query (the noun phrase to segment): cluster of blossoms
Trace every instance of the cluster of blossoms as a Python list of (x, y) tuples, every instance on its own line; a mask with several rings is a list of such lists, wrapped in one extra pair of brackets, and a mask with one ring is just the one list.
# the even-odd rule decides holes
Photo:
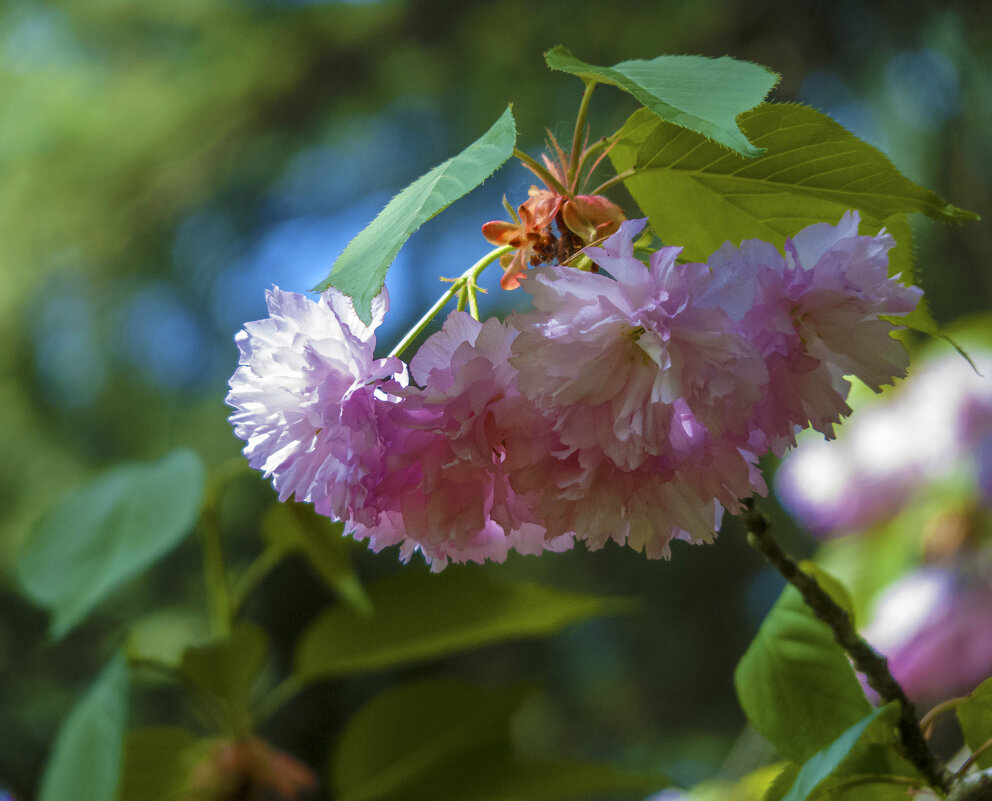
[(847, 413), (848, 374), (875, 388), (905, 374), (907, 355), (879, 315), (904, 315), (916, 306), (921, 292), (887, 276), (890, 235), (858, 236), (858, 214), (848, 212), (838, 225), (811, 225), (786, 243), (785, 254), (757, 239), (719, 249), (706, 263), (679, 263), (680, 247), (663, 247), (645, 263), (635, 257), (633, 241), (645, 223), (626, 220), (600, 245), (583, 249), (598, 271), (549, 264), (527, 273), (525, 263), (508, 267), (533, 300), (533, 311), (483, 323), (457, 311), (421, 347), (407, 369), (397, 358), (374, 359), (374, 330), (387, 309), (384, 294), (374, 305), (372, 326), (361, 324), (348, 300), (332, 289), (315, 302), (274, 288), (268, 295), (270, 318), (247, 324), (237, 339), (242, 355), (227, 401), (236, 411), (231, 418), (252, 465), (271, 475), (282, 499), (313, 502), (318, 512), (345, 522), (346, 530), (377, 549), (397, 543), (404, 558), (419, 549), (436, 570), (451, 561), (503, 560), (510, 547), (524, 553), (568, 549), (577, 539), (596, 549), (609, 540), (667, 558), (672, 540), (711, 542), (725, 510), (738, 511), (742, 499), (767, 490), (755, 462), (765, 452), (784, 453), (800, 429), (810, 427), (828, 436)]

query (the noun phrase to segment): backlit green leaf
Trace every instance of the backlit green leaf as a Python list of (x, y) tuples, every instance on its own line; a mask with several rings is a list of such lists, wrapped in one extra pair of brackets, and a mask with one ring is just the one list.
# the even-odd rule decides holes
[[(870, 706), (844, 652), (835, 641), (829, 626), (814, 617), (795, 588), (788, 586), (766, 618), (735, 672), (735, 684), (741, 705), (752, 724), (786, 757), (801, 764), (870, 712)], [(838, 591), (818, 575), (826, 589), (833, 595)]]
[(97, 479), (64, 495), (36, 524), (17, 557), (15, 573), (26, 595), (53, 613), (51, 635), (58, 638), (68, 632), (116, 587), (143, 571), (183, 540), (193, 527), (199, 510), (204, 486), (204, 469), (196, 453), (180, 448), (156, 463), (125, 464), (108, 471)]
[(549, 68), (570, 73), (586, 80), (611, 84), (627, 91), (655, 115), (670, 123), (696, 132), (745, 156), (754, 157), (761, 155), (764, 150), (751, 144), (737, 125), (737, 116), (759, 104), (779, 80), (777, 74), (759, 65), (726, 57), (714, 59), (698, 56), (668, 55), (649, 60), (627, 60), (610, 67), (600, 67), (588, 64), (578, 59), (562, 46), (557, 46), (544, 55)]
[(111, 662), (64, 722), (57, 736), (42, 778), (39, 801), (115, 801), (120, 775), (127, 714), (128, 670), (124, 656), (120, 653)]
[[(978, 686), (955, 710), (964, 736), (965, 744), (974, 752), (992, 739), (992, 677)], [(977, 760), (982, 769), (992, 768), (992, 747), (982, 753)]]
[(412, 567), (367, 587), (375, 615), (370, 619), (346, 607), (335, 607), (318, 618), (303, 635), (296, 656), (297, 673), (307, 680), (371, 671), (438, 658), (444, 655), (510, 639), (547, 636), (578, 620), (625, 611), (631, 601), (577, 594), (526, 583), (503, 583), (490, 578), (483, 569), (458, 565), (435, 575)]
[(873, 233), (894, 216), (918, 211), (945, 223), (977, 219), (975, 214), (959, 209), (903, 176), (882, 152), (861, 140), (828, 117), (808, 107), (790, 104), (764, 104), (740, 116), (741, 126), (750, 139), (768, 150), (762, 158), (746, 162), (696, 133), (665, 122), (643, 109), (634, 113), (623, 127), (611, 157), (618, 172), (634, 168), (639, 171), (624, 183), (665, 243), (684, 246), (684, 257), (701, 262), (728, 240), (737, 246), (742, 239), (759, 238), (781, 247), (785, 240), (809, 224), (837, 221), (848, 208), (860, 210), (865, 227)]
[(396, 195), (370, 224), (351, 240), (334, 264), (330, 275), (314, 289), (321, 292), (331, 285), (353, 298), (356, 312), (365, 323), (371, 322), (371, 302), (382, 288), (387, 271), (404, 243), (421, 225), (483, 182), (511, 156), (516, 140), (516, 128), (511, 111), (508, 107), (494, 125), (479, 139), (459, 154), (439, 165)]

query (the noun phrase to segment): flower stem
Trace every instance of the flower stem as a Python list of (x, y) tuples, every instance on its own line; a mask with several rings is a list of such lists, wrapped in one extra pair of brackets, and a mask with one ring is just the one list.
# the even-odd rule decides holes
[[(510, 244), (495, 249), (484, 256), (466, 270), (463, 274), (453, 281), (449, 289), (445, 291), (416, 324), (409, 330), (392, 350), (388, 356), (400, 356), (406, 349), (426, 328), (448, 302), (465, 287), (474, 285), (479, 275), (493, 262), (503, 255), (510, 252), (514, 249)], [(468, 302), (472, 303), (473, 299), (471, 295)], [(479, 312), (475, 307), (475, 316)]]
[(530, 156), (517, 148), (513, 149), (513, 155), (519, 160), (538, 177), (551, 189), (566, 197), (571, 197), (572, 193), (567, 190), (551, 173), (551, 172)]
[(594, 195), (600, 195), (607, 189), (625, 180), (635, 174), (636, 170), (634, 169), (629, 169), (612, 177), (602, 183), (590, 193)]
[(583, 149), (583, 141), (590, 102), (593, 91), (597, 84), (595, 80), (584, 80), (585, 86), (577, 117), (571, 148), (568, 170), (568, 184), (573, 187), (577, 185), (577, 173)]
[(933, 786), (946, 794), (950, 788), (946, 772), (936, 761), (929, 749), (915, 714), (915, 708), (889, 671), (887, 660), (872, 648), (856, 631), (847, 612), (824, 591), (813, 577), (802, 570), (793, 558), (784, 551), (773, 537), (768, 519), (755, 508), (753, 497), (744, 501), (743, 519), (747, 528), (749, 544), (761, 553), (783, 577), (797, 589), (816, 617), (830, 626), (836, 640), (853, 661), (855, 668), (866, 676), (869, 684), (885, 702), (899, 701), (901, 713), (898, 728), (907, 756)]

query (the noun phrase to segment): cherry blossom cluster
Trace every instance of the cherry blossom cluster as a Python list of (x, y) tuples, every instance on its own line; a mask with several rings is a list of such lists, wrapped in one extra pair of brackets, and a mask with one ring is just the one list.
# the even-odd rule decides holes
[(526, 554), (567, 549), (578, 539), (597, 549), (611, 539), (656, 557), (669, 557), (671, 541), (712, 542), (725, 510), (738, 512), (742, 499), (766, 492), (757, 457), (787, 450), (799, 429), (811, 427), (829, 437), (848, 408), (849, 374), (876, 389), (905, 374), (908, 358), (883, 316), (907, 314), (922, 294), (888, 276), (889, 235), (858, 236), (858, 215), (848, 212), (837, 226), (814, 224), (787, 241), (784, 254), (758, 239), (720, 248), (706, 264), (679, 262), (680, 247), (663, 247), (641, 262), (633, 248), (644, 221), (626, 221), (600, 246), (583, 249), (598, 271), (549, 264), (516, 276), (533, 301), (533, 311), (481, 322), (455, 311), (409, 362), (409, 370), (396, 358), (374, 359), (375, 331), (389, 305), (383, 293), (374, 305), (372, 325), (361, 323), (347, 299), (332, 288), (317, 301), (275, 289), (268, 294), (269, 318), (247, 324), (237, 339), (242, 356), (227, 401), (237, 411), (230, 417), (252, 465), (271, 476), (281, 498), (308, 502), (376, 549), (397, 544), (404, 559), (419, 550), (436, 570), (451, 561), (503, 560), (510, 548)]

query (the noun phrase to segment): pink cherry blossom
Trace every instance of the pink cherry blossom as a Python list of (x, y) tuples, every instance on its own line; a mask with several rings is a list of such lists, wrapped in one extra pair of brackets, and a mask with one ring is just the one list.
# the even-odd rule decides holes
[(376, 387), (389, 377), (404, 380), (405, 368), (397, 358), (374, 359), (375, 331), (389, 306), (385, 290), (373, 301), (371, 325), (366, 325), (356, 316), (351, 301), (335, 289), (328, 289), (316, 302), (302, 295), (273, 288), (266, 296), (270, 317), (247, 324), (235, 338), (240, 351), (239, 366), (230, 380), (231, 390), (225, 401), (236, 410), (231, 416), (236, 435), (247, 442), (244, 451), (252, 466), (270, 476), (282, 502), (294, 495), (297, 501), (314, 502), (317, 512), (339, 520), (353, 520), (374, 524), (377, 512), (368, 505), (383, 469), (378, 421), (382, 408), (392, 405)]
[(427, 340), (411, 363), (412, 376), (423, 388), (396, 389), (401, 401), (384, 415), (383, 425), (387, 441), (386, 474), (376, 493), (381, 514), (378, 526), (360, 526), (354, 536), (369, 539), (374, 550), (399, 543), (404, 558), (419, 549), (436, 570), (451, 561), (503, 561), (511, 548), (526, 554), (571, 547), (572, 539), (568, 534), (549, 539), (534, 509), (538, 494), (525, 486), (549, 469), (557, 443), (549, 422), (516, 389), (517, 370), (507, 362), (515, 332), (493, 317), (483, 325), (461, 311), (450, 314), (441, 331)]
[(820, 224), (809, 226), (786, 242), (784, 258), (772, 245), (758, 240), (745, 241), (736, 249), (729, 242), (708, 259), (715, 278), (702, 302), (722, 308), (738, 323), (740, 331), (758, 348), (767, 365), (769, 378), (765, 395), (754, 411), (754, 430), (767, 438), (770, 449), (780, 455), (794, 443), (796, 430), (809, 426), (831, 438), (834, 425), (852, 411), (846, 402), (850, 386), (844, 375), (854, 375), (876, 391), (905, 374), (909, 359), (902, 345), (890, 335), (897, 328), (880, 316), (903, 315), (915, 309), (922, 293), (917, 287), (908, 287), (888, 275), (888, 251), (896, 244), (890, 235), (858, 236), (859, 213), (848, 211), (837, 225)]
[(555, 420), (555, 429), (566, 446), (583, 449), (597, 448), (619, 468), (633, 469), (654, 456), (670, 453), (677, 442), (671, 438), (674, 403), (681, 399), (709, 432), (746, 435), (748, 414), (767, 380), (766, 368), (752, 345), (736, 331), (725, 310), (697, 305), (711, 278), (705, 265), (676, 263), (680, 248), (661, 248), (646, 265), (633, 256), (632, 240), (645, 222), (629, 221), (601, 247), (583, 251), (611, 275), (583, 272), (563, 266), (542, 267), (524, 287), (533, 298), (535, 313), (515, 315), (511, 323), (521, 332), (514, 344), (512, 362), (520, 371), (520, 390)]
[(524, 285), (537, 311), (510, 318), (520, 333), (512, 345), (511, 363), (520, 369), (519, 386), (522, 392), (551, 419), (562, 444), (545, 482), (539, 511), (550, 534), (572, 533), (595, 549), (611, 539), (656, 557), (669, 556), (671, 539), (711, 542), (725, 508), (739, 509), (739, 499), (765, 490), (748, 437), (751, 410), (767, 384), (767, 371), (755, 348), (736, 330), (730, 317), (722, 308), (697, 304), (712, 280), (706, 265), (677, 263), (678, 248), (662, 248), (645, 264), (634, 257), (632, 240), (645, 223), (629, 221), (601, 247), (583, 251), (611, 275), (583, 272), (563, 266), (542, 268)]

